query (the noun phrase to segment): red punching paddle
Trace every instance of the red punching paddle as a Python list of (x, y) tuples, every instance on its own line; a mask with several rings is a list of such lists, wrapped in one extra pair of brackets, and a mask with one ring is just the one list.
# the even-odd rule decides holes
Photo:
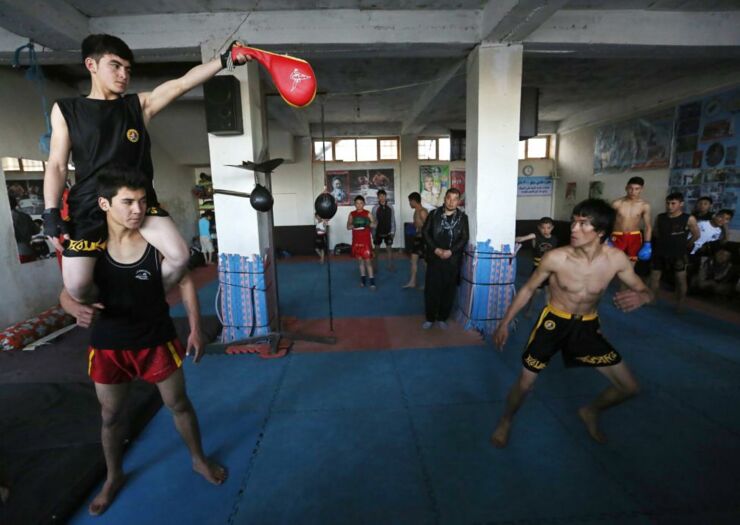
[(310, 64), (304, 60), (286, 55), (281, 55), (254, 48), (237, 45), (232, 45), (227, 63), (229, 67), (235, 63), (239, 55), (249, 56), (258, 61), (269, 73), (282, 98), (290, 105), (296, 107), (306, 107), (312, 102), (316, 94), (317, 86), (315, 74)]

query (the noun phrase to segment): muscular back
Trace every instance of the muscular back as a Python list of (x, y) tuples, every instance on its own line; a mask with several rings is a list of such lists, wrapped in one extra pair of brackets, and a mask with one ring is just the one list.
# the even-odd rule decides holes
[(424, 223), (428, 215), (428, 211), (424, 208), (419, 208), (414, 211), (413, 221), (416, 229), (417, 234), (420, 233)]
[(614, 227), (614, 231), (623, 232), (637, 231), (641, 229), (641, 222), (649, 210), (649, 204), (645, 201), (641, 199), (635, 200), (628, 199), (623, 197), (612, 202), (612, 207), (617, 211), (617, 215)]
[(549, 251), (543, 259), (541, 266), (543, 272), (548, 273), (550, 277), (549, 281), (551, 297), (550, 301), (555, 307), (571, 313), (581, 315), (595, 312), (599, 300), (614, 277), (622, 271), (631, 266), (628, 259), (623, 252), (608, 246), (601, 246), (600, 252), (590, 261), (580, 252), (569, 246)]

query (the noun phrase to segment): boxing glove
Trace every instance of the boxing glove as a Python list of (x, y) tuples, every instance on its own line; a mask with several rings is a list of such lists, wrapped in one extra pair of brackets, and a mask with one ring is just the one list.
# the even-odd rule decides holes
[(642, 261), (646, 261), (651, 259), (652, 251), (651, 243), (649, 241), (644, 243), (638, 253), (638, 259)]
[(52, 237), (54, 238), (59, 237), (68, 233), (67, 225), (61, 216), (59, 208), (49, 208), (44, 210), (42, 214), (43, 226), (43, 232), (46, 237)]

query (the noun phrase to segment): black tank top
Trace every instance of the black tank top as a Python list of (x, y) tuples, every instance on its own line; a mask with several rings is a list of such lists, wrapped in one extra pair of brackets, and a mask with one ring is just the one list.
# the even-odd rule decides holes
[(662, 256), (675, 257), (685, 255), (687, 251), (688, 227), (689, 214), (685, 213), (673, 218), (669, 217), (667, 213), (662, 213), (658, 215), (656, 222), (657, 233), (654, 237), (655, 243), (655, 253)]
[(169, 307), (166, 301), (162, 281), (159, 254), (153, 246), (147, 244), (145, 252), (140, 260), (131, 264), (124, 264), (114, 261), (108, 252), (97, 261), (94, 272), (94, 280), (100, 291), (100, 301), (105, 307), (99, 318), (92, 326), (91, 343), (94, 348), (119, 350), (128, 349), (140, 349), (163, 344), (177, 337), (174, 326), (169, 314)]
[(547, 238), (543, 236), (538, 231), (535, 232), (534, 247), (533, 254), (534, 258), (539, 259), (548, 251), (557, 247), (558, 243), (557, 237), (554, 234)]
[(59, 99), (57, 103), (67, 124), (72, 145), (72, 155), (75, 166), (76, 183), (70, 191), (69, 199), (73, 219), (77, 215), (76, 210), (78, 204), (86, 204), (91, 200), (97, 202), (96, 181), (95, 176), (100, 168), (111, 163), (135, 167), (147, 176), (150, 182), (147, 192), (147, 206), (158, 206), (156, 194), (151, 183), (153, 176), (153, 167), (151, 157), (151, 142), (144, 124), (144, 119), (138, 95), (130, 94), (115, 100), (100, 100), (81, 97)]

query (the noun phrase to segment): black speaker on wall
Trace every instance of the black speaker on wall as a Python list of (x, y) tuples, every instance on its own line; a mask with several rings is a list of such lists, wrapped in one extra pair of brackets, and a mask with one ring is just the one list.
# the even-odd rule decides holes
[(521, 140), (537, 136), (538, 132), (538, 109), (539, 89), (535, 87), (522, 87), (521, 94), (520, 117), (520, 127), (519, 134)]
[(243, 133), (243, 127), (239, 79), (233, 76), (225, 75), (214, 77), (204, 83), (204, 92), (206, 116), (207, 132), (219, 135), (237, 135)]
[(465, 160), (466, 148), (466, 129), (460, 130), (450, 130), (450, 160), (453, 161)]

